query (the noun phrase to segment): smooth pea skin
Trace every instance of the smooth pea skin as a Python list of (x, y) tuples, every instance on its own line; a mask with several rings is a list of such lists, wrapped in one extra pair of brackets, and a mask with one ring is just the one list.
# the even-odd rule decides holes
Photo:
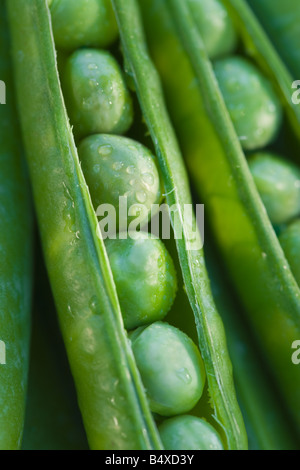
[(279, 236), (279, 240), (289, 263), (292, 271), (298, 284), (300, 285), (300, 219), (297, 219), (290, 224), (281, 232)]
[[(176, 296), (177, 286), (176, 272), (171, 258), (162, 241), (156, 238), (150, 238), (149, 235), (141, 232), (134, 232), (135, 239), (130, 238), (130, 234), (121, 233), (118, 240), (106, 239), (106, 246), (124, 320), (124, 324), (127, 329), (132, 329), (164, 318), (170, 309)], [(127, 239), (121, 239), (122, 235), (127, 235)]]
[(216, 430), (208, 423), (202, 419), (188, 415), (184, 415), (166, 420), (159, 428), (160, 435), (165, 449), (168, 450), (223, 450), (223, 446), (220, 438)]
[(164, 322), (156, 322), (147, 327), (136, 330), (131, 337), (133, 351), (149, 401), (151, 410), (156, 413), (163, 416), (172, 416), (188, 412), (195, 406), (202, 396), (206, 376), (203, 362), (199, 350), (190, 338), (180, 330)]
[(261, 197), (271, 221), (275, 225), (283, 224), (288, 222), (294, 217), (300, 214), (300, 171), (297, 167), (276, 154), (263, 152), (256, 154), (249, 158), (249, 167)]
[(281, 104), (273, 89), (271, 84), (261, 73), (256, 66), (246, 59), (236, 56), (223, 59), (216, 62), (214, 66), (216, 76), (225, 102), (231, 118), (242, 146), (246, 150), (253, 150), (262, 148), (272, 142), (276, 137), (282, 121), (282, 109)]
[(111, 0), (48, 0), (48, 4), (50, 8), (52, 21), (52, 26), (56, 47), (66, 50), (71, 51), (83, 46), (89, 46), (105, 48), (112, 44), (116, 39), (118, 35), (118, 29), (113, 10)]
[(74, 126), (74, 130), (75, 136), (82, 138), (95, 133), (124, 134), (132, 124), (133, 116), (132, 101), (129, 92), (127, 88), (119, 65), (115, 59), (109, 52), (105, 51), (90, 49), (83, 49), (75, 52), (70, 56), (66, 62), (63, 77), (64, 94), (69, 115), (71, 122)]
[(234, 52), (237, 42), (237, 35), (232, 21), (226, 9), (220, 0), (188, 0), (189, 5), (194, 19), (198, 27), (204, 43), (208, 56), (212, 59)]
[[(90, 192), (95, 210), (101, 205), (108, 204), (115, 208), (117, 221), (116, 228), (125, 230), (139, 213), (139, 223), (141, 227), (150, 219), (152, 206), (160, 203), (161, 196), (159, 172), (153, 155), (145, 146), (131, 139), (121, 136), (101, 134), (97, 134), (88, 137), (81, 142), (78, 148), (81, 164)], [(126, 199), (128, 210), (120, 211), (120, 197)]]

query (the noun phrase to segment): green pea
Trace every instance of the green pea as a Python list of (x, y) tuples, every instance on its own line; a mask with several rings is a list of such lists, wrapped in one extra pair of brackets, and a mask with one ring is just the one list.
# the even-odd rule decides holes
[[(81, 142), (78, 148), (83, 171), (89, 188), (95, 209), (102, 204), (111, 204), (117, 211), (117, 227), (121, 230), (127, 229), (127, 225), (135, 218), (134, 212), (141, 213), (140, 227), (149, 221), (152, 205), (159, 204), (161, 199), (160, 178), (155, 158), (149, 150), (141, 144), (131, 139), (121, 136), (97, 134), (88, 137)], [(120, 197), (126, 197), (128, 209), (134, 211), (133, 215), (128, 217), (128, 221), (118, 218)]]
[(113, 10), (111, 0), (48, 0), (48, 4), (51, 10), (52, 26), (56, 47), (71, 51), (83, 46), (89, 46), (105, 48), (112, 44), (116, 39), (118, 35), (118, 29)]
[(189, 0), (189, 6), (200, 32), (208, 54), (211, 59), (233, 52), (237, 43), (237, 35), (232, 21), (226, 9), (220, 0)]
[(115, 59), (109, 52), (105, 51), (90, 49), (84, 49), (74, 52), (68, 59), (64, 71), (63, 82), (65, 99), (69, 115), (71, 122), (74, 126), (74, 131), (77, 137), (84, 137), (91, 134), (98, 133), (105, 133), (122, 134), (126, 132), (132, 124), (133, 116), (132, 102), (119, 65)]
[(298, 167), (289, 162), (285, 161), (282, 157), (272, 153), (257, 153), (249, 158), (249, 167), (261, 197), (271, 221), (275, 225), (286, 223), (292, 218), (300, 214), (300, 171)]
[(147, 234), (140, 232), (135, 232), (135, 239), (130, 238), (128, 233), (126, 239), (121, 239), (124, 233), (116, 240), (107, 239), (106, 242), (107, 251), (116, 286), (121, 308), (123, 315), (125, 328), (130, 329), (156, 321), (164, 318), (170, 309), (176, 296), (177, 286), (176, 272), (174, 266), (173, 261), (165, 247), (162, 241), (156, 238), (152, 238)]
[(296, 219), (283, 230), (279, 236), (279, 240), (283, 249), (292, 271), (298, 284), (300, 285), (300, 219)]
[(272, 142), (276, 137), (282, 121), (282, 109), (281, 104), (273, 89), (271, 84), (266, 77), (264, 77), (257, 67), (246, 59), (237, 56), (235, 57), (230, 57), (217, 61), (214, 66), (216, 76), (231, 118), (243, 148), (247, 150), (252, 150), (261, 148)]
[(159, 430), (164, 447), (167, 450), (224, 450), (220, 437), (215, 429), (207, 422), (202, 419), (188, 415), (183, 415), (166, 420), (160, 425)]
[(133, 333), (131, 338), (133, 351), (149, 400), (151, 411), (163, 416), (171, 416), (188, 412), (195, 406), (202, 396), (206, 376), (203, 362), (199, 350), (190, 338), (180, 330), (166, 323), (156, 322), (145, 328), (141, 328)]

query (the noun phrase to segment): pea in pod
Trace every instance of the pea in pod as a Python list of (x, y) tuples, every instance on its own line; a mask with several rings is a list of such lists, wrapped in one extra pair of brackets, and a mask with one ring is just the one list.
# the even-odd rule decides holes
[[(145, 389), (142, 380), (125, 328), (112, 270), (103, 239), (97, 233), (98, 224), (89, 188), (82, 171), (77, 151), (78, 136), (75, 143), (64, 102), (60, 79), (55, 58), (56, 54), (49, 8), (45, 0), (8, 0), (18, 102), (44, 254), (66, 348), (77, 391), (79, 403), (90, 447), (94, 449), (162, 449), (162, 444)], [(227, 351), (223, 325), (214, 304), (201, 250), (189, 250), (193, 238), (200, 239), (200, 233), (192, 231), (193, 221), (181, 217), (183, 237), (176, 239), (177, 253), (181, 268), (182, 278), (196, 322), (200, 348), (207, 376), (207, 393), (211, 402), (206, 417), (215, 424), (222, 436), (224, 448), (233, 449), (247, 448), (247, 440), (241, 415), (235, 396), (230, 360)], [(163, 99), (159, 77), (148, 55), (136, 0), (113, 1), (128, 72), (133, 79), (139, 104), (156, 152), (168, 206), (175, 204), (181, 214), (184, 205), (191, 202), (187, 177), (181, 156)], [(91, 67), (89, 77), (89, 87), (98, 87), (96, 68)], [(85, 111), (92, 111), (94, 103), (85, 97)]]
[[(231, 105), (228, 96), (238, 92), (236, 84), (223, 83), (223, 95), (212, 63), (208, 58), (200, 32), (188, 3), (175, 0), (164, 2), (141, 0), (143, 16), (152, 57), (161, 74), (169, 108), (182, 150), (201, 201), (205, 203), (213, 232), (233, 285), (240, 298), (248, 319), (259, 342), (260, 349), (267, 361), (295, 425), (299, 428), (300, 411), (299, 407), (300, 373), (291, 360), (291, 345), (300, 335), (300, 291), (256, 187), (247, 163), (243, 135), (238, 133), (238, 117), (235, 122), (235, 113), (239, 113), (235, 103)], [(245, 2), (223, 0), (223, 4), (235, 25), (239, 38), (239, 53), (258, 71), (254, 82), (246, 82), (245, 94), (251, 94), (251, 85), (270, 99), (270, 94), (265, 85), (267, 80), (274, 96), (273, 111), (280, 106), (283, 110), (283, 124), (264, 145), (275, 145), (293, 157), (299, 145), (300, 120), (299, 109), (291, 104), (291, 77)], [(247, 104), (253, 105), (245, 100), (243, 112), (247, 120)], [(177, 74), (171, 72), (178, 63), (182, 64)], [(271, 110), (269, 118), (264, 120), (263, 125), (275, 116)], [(243, 92), (243, 81), (239, 85), (239, 91)], [(151, 26), (156, 23), (155, 35)], [(236, 74), (231, 79), (236, 82)]]
[(295, 79), (299, 79), (300, 67), (299, 68), (300, 57), (300, 53), (298, 45), (300, 41), (300, 30), (299, 26), (300, 20), (300, 6), (298, 0), (288, 0), (283, 2), (280, 0), (248, 0), (248, 3), (257, 16), (263, 27), (268, 34), (275, 46), (278, 52), (281, 56)]
[(13, 83), (9, 51), (10, 45), (5, 4), (1, 1), (0, 28), (0, 76), (5, 86), (5, 103), (0, 104), (0, 117), (1, 121), (0, 136), (0, 206), (1, 222), (0, 245), (1, 256), (0, 279), (0, 339), (1, 343), (0, 378), (0, 450), (19, 450), (23, 432), (28, 375), (31, 314), (33, 220), (29, 184), (20, 142), (20, 137), (13, 93)]

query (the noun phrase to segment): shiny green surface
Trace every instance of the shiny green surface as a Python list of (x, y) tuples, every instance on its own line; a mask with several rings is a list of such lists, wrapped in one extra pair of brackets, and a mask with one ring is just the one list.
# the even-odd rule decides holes
[[(140, 227), (144, 226), (151, 216), (151, 206), (160, 203), (161, 197), (161, 183), (156, 160), (151, 151), (137, 141), (121, 136), (98, 134), (88, 137), (81, 142), (78, 148), (79, 156), (86, 181), (89, 187), (95, 211), (101, 204), (110, 204), (116, 209), (116, 228), (124, 231), (139, 213)], [(126, 201), (120, 202), (120, 197), (126, 198), (127, 211), (122, 211), (119, 218), (120, 208)], [(132, 216), (128, 215), (129, 210)]]
[(253, 9), (264, 28), (269, 35), (283, 59), (289, 68), (295, 79), (299, 79), (300, 69), (300, 51), (299, 47), (300, 39), (300, 4), (298, 0), (247, 0), (249, 4)]
[(276, 94), (272, 84), (261, 72), (255, 65), (243, 57), (235, 55), (219, 60), (214, 63), (214, 69), (217, 80), (230, 116), (242, 146), (246, 150), (253, 150), (258, 149), (270, 144), (277, 136), (282, 120), (282, 111), (280, 101)]
[(162, 241), (158, 239), (144, 238), (142, 232), (134, 234), (135, 239), (131, 239), (128, 234), (122, 233), (127, 239), (121, 239), (121, 234), (119, 240), (106, 240), (106, 247), (118, 294), (125, 326), (129, 330), (164, 318), (170, 309), (174, 300), (176, 294), (177, 284), (176, 274), (173, 262)]
[[(275, 233), (267, 216), (250, 174), (248, 166), (214, 76), (211, 63), (207, 59), (199, 38), (199, 33), (191, 18), (181, 30), (182, 37), (190, 43), (187, 47), (192, 58), (190, 62), (175, 34), (172, 20), (163, 4), (154, 0), (141, 0), (149, 45), (151, 53), (163, 81), (168, 105), (191, 176), (201, 202), (205, 203), (207, 218), (212, 227), (216, 241), (228, 270), (229, 276), (240, 298), (262, 350), (294, 420), (299, 423), (300, 413), (300, 373), (291, 361), (291, 344), (300, 334), (300, 296), (299, 289), (287, 263)], [(257, 24), (243, 10), (244, 16), (239, 26), (247, 38), (247, 43), (250, 49), (250, 32), (244, 33), (246, 27), (256, 32)], [(293, 129), (297, 128), (296, 110), (289, 108), (288, 93), (284, 106), (293, 125)], [(280, 66), (276, 78), (276, 84), (282, 83), (281, 100), (286, 94), (287, 75), (282, 76)], [(251, 43), (251, 53), (254, 58), (258, 57), (267, 47), (259, 34), (260, 53), (256, 53), (255, 41)], [(269, 72), (279, 62), (272, 52)], [(175, 0), (170, 0), (170, 7), (185, 8)], [(185, 16), (181, 12), (175, 17), (178, 22)], [(172, 73), (178, 63), (182, 64), (176, 74)], [(234, 9), (241, 2), (229, 2)], [(150, 26), (156, 24), (155, 34)], [(191, 34), (194, 40), (189, 41)]]
[(220, 437), (211, 425), (202, 419), (187, 415), (184, 415), (179, 417), (169, 419), (163, 422), (159, 429), (164, 446), (166, 450), (224, 450)]
[(105, 48), (112, 44), (116, 39), (118, 35), (118, 30), (110, 0), (52, 0), (48, 2), (51, 9), (52, 26), (55, 42), (58, 48), (70, 51), (83, 46), (89, 46)]
[[(176, 245), (184, 283), (189, 302), (193, 310), (198, 336), (199, 346), (205, 366), (207, 376), (209, 399), (208, 411), (210, 418), (222, 427), (225, 447), (229, 449), (242, 449), (247, 448), (247, 438), (241, 413), (237, 403), (232, 375), (232, 368), (227, 349), (223, 324), (217, 311), (212, 297), (203, 254), (199, 231), (193, 229), (194, 217), (183, 218), (183, 208), (185, 204), (191, 203), (189, 184), (179, 148), (170, 120), (166, 112), (164, 98), (162, 92), (160, 77), (153, 65), (145, 43), (144, 33), (138, 20), (139, 11), (137, 3), (133, 0), (112, 0), (116, 11), (127, 68), (127, 72), (134, 80), (135, 86), (144, 117), (154, 144), (162, 175), (166, 196), (166, 201), (171, 208), (175, 204), (181, 221), (175, 228)], [(181, 76), (181, 62), (176, 63), (170, 74)], [(151, 24), (155, 24), (155, 35), (159, 32), (160, 16), (160, 8), (156, 8), (159, 16)], [(169, 50), (163, 61), (171, 55)], [(156, 2), (155, 6), (160, 7), (161, 3)], [(183, 232), (183, 236), (179, 237), (179, 232)], [(156, 38), (161, 39), (159, 33)], [(175, 218), (172, 213), (173, 223)]]
[(284, 251), (293, 273), (299, 285), (300, 285), (300, 232), (300, 220), (296, 219), (283, 229), (279, 236), (279, 240)]
[(118, 301), (103, 241), (96, 236), (97, 221), (82, 173), (63, 101), (56, 67), (54, 46), (51, 31), (50, 17), (45, 1), (9, 0), (8, 4), (17, 90), (18, 104), (34, 196), (44, 256), (58, 314), (62, 333), (77, 391), (78, 400), (90, 448), (98, 450), (105, 449), (161, 449), (161, 443), (153, 421), (123, 325)]
[(201, 398), (205, 383), (206, 377), (204, 365), (198, 349), (191, 339), (180, 330), (164, 322), (156, 322), (147, 327), (134, 332), (131, 339), (133, 351), (137, 362), (150, 404), (151, 410), (156, 413), (163, 416), (172, 416), (189, 412)]
[(271, 153), (262, 152), (252, 155), (248, 161), (250, 170), (260, 195), (265, 206), (269, 217), (273, 224), (281, 224), (288, 223), (294, 217), (300, 215), (300, 170), (297, 166), (292, 164), (281, 156)]
[(227, 11), (220, 0), (187, 0), (191, 12), (202, 36), (205, 47), (210, 58), (214, 59), (229, 53), (233, 52), (237, 44), (237, 36), (234, 25)]
[(5, 4), (1, 2), (0, 11), (0, 76), (6, 86), (6, 104), (0, 104), (0, 216), (1, 220), (0, 243), (1, 262), (0, 267), (0, 340), (5, 347), (5, 358), (1, 354), (0, 375), (0, 450), (16, 450), (20, 448), (24, 424), (25, 402), (27, 388), (31, 315), (32, 261), (32, 211), (28, 181), (23, 158), (13, 93), (13, 82), (9, 52), (10, 45), (8, 36)]
[(63, 77), (62, 84), (68, 113), (71, 123), (74, 127), (74, 134), (79, 139), (91, 134), (100, 133), (104, 133), (121, 134), (126, 132), (132, 124), (133, 117), (132, 102), (119, 65), (113, 55), (107, 51), (88, 49), (79, 49), (72, 54), (67, 60), (63, 71)]

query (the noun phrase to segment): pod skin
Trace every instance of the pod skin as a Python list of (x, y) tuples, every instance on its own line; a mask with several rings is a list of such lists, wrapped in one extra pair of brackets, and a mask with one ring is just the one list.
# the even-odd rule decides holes
[[(300, 424), (300, 373), (291, 360), (291, 346), (294, 340), (300, 336), (300, 292), (254, 184), (242, 150), (231, 122), (198, 31), (185, 5), (175, 0), (168, 0), (169, 9), (176, 17), (173, 22), (166, 9), (166, 4), (157, 3), (150, 0), (140, 0), (152, 57), (161, 75), (169, 109), (193, 182), (206, 208), (207, 217), (210, 221), (216, 241), (226, 265), (232, 282), (241, 300), (250, 323), (283, 397), (297, 428)], [(286, 118), (290, 125), (290, 131), (294, 133), (293, 142), (298, 141), (300, 129), (299, 110), (290, 105), (290, 77), (270, 43), (244, 3), (231, 0), (223, 3), (235, 13), (234, 20), (248, 51), (269, 76), (273, 77), (274, 84), (284, 105)], [(179, 62), (181, 66), (177, 74), (172, 73)], [(189, 55), (189, 59), (180, 42), (180, 36)], [(155, 34), (151, 27), (152, 23), (156, 23)], [(175, 31), (175, 22), (178, 28), (178, 37)]]
[[(162, 445), (154, 423), (123, 323), (116, 291), (103, 241), (96, 239), (97, 220), (91, 204), (91, 199), (80, 166), (76, 149), (63, 102), (55, 60), (55, 54), (49, 13), (45, 0), (33, 0), (30, 4), (25, 0), (8, 0), (19, 106), (45, 258), (71, 368), (75, 381), (80, 406), (90, 447), (94, 449), (161, 449)], [(202, 250), (188, 251), (187, 247), (195, 237), (189, 222), (182, 227), (184, 236), (178, 243), (177, 249), (185, 284), (196, 319), (202, 354), (209, 377), (210, 409), (211, 419), (216, 419), (224, 429), (224, 439), (228, 449), (247, 448), (247, 440), (244, 425), (235, 395), (230, 360), (227, 351), (223, 325), (214, 305), (204, 264)], [(147, 54), (135, 0), (125, 2), (113, 2), (117, 17), (128, 67), (135, 80), (138, 98), (158, 156), (168, 203), (179, 202), (179, 209), (191, 201), (186, 173), (166, 111), (157, 74)], [(196, 232), (196, 241), (200, 235)]]
[(1, 220), (0, 243), (1, 260), (0, 265), (0, 330), (1, 352), (5, 352), (5, 358), (1, 353), (0, 370), (0, 450), (16, 450), (20, 448), (23, 430), (28, 373), (31, 312), (32, 266), (32, 211), (29, 186), (22, 153), (17, 119), (13, 96), (13, 81), (9, 53), (9, 45), (5, 3), (1, 2), (0, 11), (0, 76), (6, 86), (6, 104), (0, 104), (0, 214)]

